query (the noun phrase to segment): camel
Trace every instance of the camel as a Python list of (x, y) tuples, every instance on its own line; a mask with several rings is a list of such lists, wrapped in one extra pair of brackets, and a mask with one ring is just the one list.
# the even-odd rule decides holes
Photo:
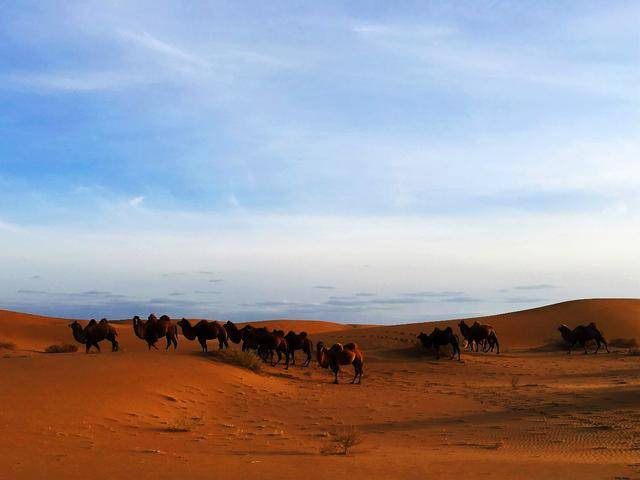
[(148, 345), (149, 351), (152, 347), (157, 349), (156, 343), (160, 337), (165, 337), (167, 342), (165, 351), (173, 344), (174, 350), (177, 350), (177, 326), (171, 322), (170, 316), (162, 315), (159, 320), (153, 313), (149, 315), (147, 322), (142, 320), (136, 315), (132, 320), (133, 329), (136, 336), (146, 341)]
[(228, 348), (227, 333), (223, 326), (215, 321), (210, 321), (202, 320), (193, 326), (184, 318), (176, 323), (181, 327), (183, 335), (189, 340), (194, 340), (197, 338), (202, 348), (202, 351), (206, 353), (208, 351), (207, 340), (218, 339), (219, 345), (219, 349)]
[[(460, 321), (458, 325), (461, 333), (467, 343), (467, 348), (470, 352), (474, 350), (474, 344), (478, 345), (472, 334), (472, 329), (464, 321)], [(484, 343), (482, 346), (484, 352)]]
[(499, 354), (499, 342), (494, 329), (491, 325), (483, 325), (476, 321), (470, 328), (462, 319), (458, 325), (463, 336), (467, 341), (471, 350), (473, 350), (473, 343), (475, 342), (476, 347), (475, 351), (478, 351), (479, 346), (482, 346), (482, 352), (493, 351), (495, 347), (497, 349), (496, 353)]
[(594, 354), (598, 352), (602, 343), (605, 347), (607, 353), (610, 353), (607, 343), (602, 334), (598, 329), (595, 323), (591, 322), (588, 326), (580, 325), (572, 330), (565, 324), (560, 325), (559, 330), (563, 338), (569, 345), (568, 354), (571, 354), (572, 349), (576, 343), (580, 343), (584, 350), (584, 354), (588, 353), (586, 346), (587, 341), (595, 340), (597, 347)]
[(442, 330), (436, 327), (430, 335), (421, 332), (417, 337), (425, 348), (435, 348), (436, 360), (440, 359), (439, 350), (440, 346), (449, 344), (452, 348), (452, 354), (450, 359), (454, 359), (456, 352), (458, 356), (458, 361), (460, 361), (460, 355), (459, 340), (458, 336), (454, 334), (451, 327), (447, 327), (446, 329)]
[(295, 350), (301, 350), (308, 356), (302, 366), (307, 367), (312, 359), (313, 345), (312, 341), (308, 338), (308, 334), (304, 331), (298, 334), (290, 330), (285, 337), (291, 354), (292, 365), (295, 365)]
[(238, 344), (242, 341), (242, 335), (240, 331), (234, 323), (230, 321), (228, 321), (223, 325), (227, 333), (228, 339), (232, 341), (233, 343)]
[(358, 378), (357, 384), (361, 384), (363, 373), (364, 356), (356, 343), (341, 344), (337, 342), (328, 350), (323, 342), (318, 342), (316, 350), (318, 364), (323, 368), (330, 368), (334, 374), (334, 384), (338, 384), (338, 375), (341, 365), (353, 365), (354, 369), (354, 376), (351, 384), (355, 384)]
[(104, 318), (98, 322), (94, 319), (91, 320), (84, 329), (77, 320), (68, 325), (72, 330), (73, 335), (75, 340), (82, 344), (85, 344), (86, 349), (86, 353), (89, 353), (91, 347), (95, 346), (99, 353), (100, 351), (99, 342), (105, 340), (111, 341), (112, 347), (112, 351), (114, 352), (119, 350), (119, 345), (117, 339), (118, 334), (116, 329)]
[[(270, 333), (265, 329), (259, 328), (261, 329), (253, 329), (252, 335), (253, 337), (249, 344), (257, 346), (258, 355), (266, 362), (269, 358), (271, 366), (276, 366), (281, 362), (283, 353), (285, 357), (285, 369), (289, 369), (289, 350), (287, 342), (284, 337), (284, 332), (281, 330), (274, 330)], [(274, 364), (274, 355), (277, 354), (277, 360)]]

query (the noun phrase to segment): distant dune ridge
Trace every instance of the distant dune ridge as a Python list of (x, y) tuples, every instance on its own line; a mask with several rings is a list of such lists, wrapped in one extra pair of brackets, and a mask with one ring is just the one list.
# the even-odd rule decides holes
[[(468, 322), (477, 321), (495, 326), (504, 348), (530, 348), (537, 347), (559, 338), (558, 327), (561, 323), (573, 326), (595, 322), (608, 340), (619, 338), (640, 338), (640, 299), (585, 299), (564, 302), (532, 309), (464, 320)], [(391, 344), (393, 339), (408, 338), (422, 331), (430, 331), (435, 327), (452, 326), (455, 332), (459, 333), (458, 320), (403, 324), (390, 326), (362, 325), (352, 325), (316, 320), (300, 320), (283, 319), (255, 322), (251, 324), (286, 330), (305, 331), (317, 338), (325, 334), (349, 331), (349, 339), (360, 341), (366, 349), (370, 337), (388, 335)], [(2, 341), (13, 342), (18, 348), (40, 350), (53, 343), (71, 342), (72, 338), (67, 319), (54, 318), (10, 311), (0, 310), (0, 324), (2, 328)], [(133, 336), (129, 322), (116, 323), (124, 348), (139, 349), (142, 343)]]

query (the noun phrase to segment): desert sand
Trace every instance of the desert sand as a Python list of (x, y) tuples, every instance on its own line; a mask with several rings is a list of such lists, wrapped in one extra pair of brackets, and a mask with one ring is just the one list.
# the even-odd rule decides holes
[[(434, 329), (433, 323), (386, 326), (352, 326), (329, 322), (294, 320), (264, 322), (270, 327), (309, 332), (314, 342), (358, 342), (366, 357), (363, 385), (350, 385), (352, 368), (343, 368), (341, 385), (331, 385), (332, 374), (313, 361), (310, 367), (264, 367), (259, 374), (221, 362), (217, 356), (202, 354), (198, 345), (180, 336), (178, 351), (148, 351), (144, 342), (134, 336), (129, 323), (116, 323), (122, 351), (113, 354), (106, 342), (101, 353), (43, 354), (49, 344), (74, 343), (66, 320), (0, 310), (0, 344), (13, 343), (0, 350), (0, 479), (64, 478), (69, 479), (134, 478), (141, 479), (190, 478), (348, 478), (352, 479), (483, 478), (543, 479), (558, 478), (603, 479), (640, 478), (640, 357), (628, 348), (612, 348), (612, 354), (584, 355), (539, 347), (559, 338), (557, 325), (596, 322), (607, 339), (640, 338), (640, 300), (595, 299), (577, 301), (478, 319), (495, 327), (501, 340), (502, 354), (463, 352), (461, 362), (435, 358), (415, 347), (417, 333)], [(331, 431), (354, 424), (365, 438), (348, 456), (322, 454)]]

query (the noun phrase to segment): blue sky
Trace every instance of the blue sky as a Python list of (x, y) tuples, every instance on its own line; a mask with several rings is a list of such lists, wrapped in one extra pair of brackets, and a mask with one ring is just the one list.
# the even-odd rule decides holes
[(640, 151), (640, 7), (637, 2), (553, 1), (510, 2), (481, 0), (472, 2), (188, 2), (3, 2), (0, 20), (0, 288), (0, 307), (58, 315), (123, 317), (151, 312), (236, 319), (299, 317), (361, 322), (397, 322), (514, 310), (577, 297), (638, 296)]

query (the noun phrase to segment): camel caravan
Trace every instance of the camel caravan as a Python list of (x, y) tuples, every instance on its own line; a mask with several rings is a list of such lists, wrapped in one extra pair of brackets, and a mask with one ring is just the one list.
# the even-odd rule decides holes
[[(306, 356), (301, 367), (308, 367), (313, 359), (314, 345), (306, 332), (297, 333), (263, 327), (255, 327), (249, 324), (240, 328), (230, 320), (223, 324), (216, 321), (201, 320), (194, 324), (184, 318), (175, 323), (167, 314), (158, 318), (153, 312), (145, 321), (135, 315), (132, 320), (132, 326), (135, 336), (146, 342), (149, 350), (158, 348), (156, 344), (163, 337), (166, 342), (165, 350), (177, 350), (179, 326), (184, 338), (190, 341), (198, 341), (204, 354), (208, 351), (207, 340), (217, 341), (219, 350), (229, 349), (229, 342), (240, 345), (243, 352), (253, 351), (263, 362), (275, 367), (283, 362), (285, 370), (295, 363), (295, 353), (299, 350)], [(316, 359), (319, 366), (334, 373), (334, 383), (338, 383), (338, 376), (341, 366), (353, 365), (354, 371), (353, 383), (361, 384), (363, 375), (364, 355), (356, 343), (336, 343), (329, 348), (322, 342), (317, 342)], [(87, 354), (93, 346), (100, 353), (100, 342), (106, 340), (110, 342), (114, 352), (119, 350), (117, 329), (104, 318), (98, 322), (93, 318), (84, 328), (77, 320), (69, 324), (74, 339), (85, 346)], [(463, 347), (472, 352), (492, 353), (500, 354), (500, 344), (494, 327), (477, 321), (469, 325), (462, 319), (457, 325), (464, 341)], [(594, 322), (587, 325), (580, 325), (572, 329), (563, 323), (558, 329), (562, 339), (568, 345), (568, 355), (578, 343), (586, 353), (588, 342), (596, 342), (596, 354), (603, 345), (609, 354), (608, 343)], [(450, 325), (443, 329), (437, 327), (429, 334), (422, 332), (416, 337), (424, 349), (434, 349), (436, 361), (440, 359), (440, 347), (449, 346), (451, 350), (450, 360), (461, 359), (461, 340)]]

